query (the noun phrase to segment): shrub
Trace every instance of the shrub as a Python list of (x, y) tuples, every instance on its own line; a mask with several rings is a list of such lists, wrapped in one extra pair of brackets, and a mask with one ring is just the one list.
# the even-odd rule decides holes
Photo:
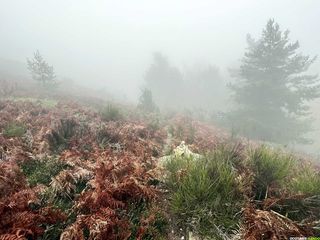
[(19, 137), (23, 136), (26, 132), (26, 127), (21, 123), (16, 123), (12, 122), (14, 123), (10, 123), (5, 127), (4, 131), (4, 135), (7, 137)]
[(54, 128), (48, 136), (48, 142), (51, 150), (54, 151), (61, 151), (67, 147), (68, 146), (68, 142), (76, 133), (78, 124), (74, 120), (70, 119), (61, 119), (59, 124), (55, 130)]
[(166, 164), (166, 169), (169, 171), (166, 182), (170, 192), (169, 203), (170, 201), (170, 210), (177, 225), (177, 229), (183, 229), (182, 235), (187, 236), (189, 231), (200, 237), (213, 237), (217, 239), (222, 239), (224, 235), (227, 235), (236, 228), (239, 221), (237, 214), (241, 210), (242, 200), (236, 180), (236, 174), (232, 166), (232, 161), (230, 161), (230, 151), (226, 148), (221, 148), (203, 157), (196, 159), (181, 157), (170, 158)]
[(109, 103), (106, 107), (103, 108), (101, 112), (102, 120), (107, 121), (115, 121), (119, 120), (123, 118), (123, 116), (119, 108), (115, 106), (114, 105)]
[(110, 130), (103, 127), (99, 128), (101, 129), (98, 129), (96, 138), (97, 142), (101, 145), (105, 145), (105, 143), (112, 143), (114, 144), (120, 142), (120, 135), (111, 131)]
[(47, 158), (43, 159), (34, 159), (26, 161), (21, 164), (21, 168), (27, 179), (30, 186), (34, 186), (38, 184), (42, 184), (47, 185), (51, 182), (51, 178), (55, 176), (66, 167), (65, 163), (62, 162), (55, 158)]
[(250, 162), (252, 166), (252, 170), (255, 175), (254, 178), (254, 189), (255, 199), (260, 200), (266, 198), (268, 194), (268, 190), (271, 185), (278, 187), (282, 185), (285, 178), (289, 176), (291, 167), (294, 161), (292, 156), (279, 151), (275, 151), (268, 148), (264, 146), (262, 146), (250, 152)]

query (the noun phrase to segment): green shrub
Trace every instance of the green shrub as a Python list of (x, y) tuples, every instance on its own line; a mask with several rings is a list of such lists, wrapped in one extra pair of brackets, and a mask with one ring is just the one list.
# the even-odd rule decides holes
[(5, 127), (4, 131), (4, 135), (7, 137), (19, 137), (23, 136), (26, 132), (26, 128), (22, 123), (18, 123), (12, 122), (14, 123), (10, 123)]
[(51, 151), (56, 151), (58, 152), (64, 150), (68, 145), (68, 141), (76, 134), (78, 125), (73, 119), (61, 119), (59, 124), (55, 130), (54, 128), (48, 136), (48, 141), (50, 148)]
[(66, 167), (66, 164), (62, 162), (55, 158), (47, 158), (43, 159), (34, 159), (23, 162), (20, 167), (27, 178), (28, 182), (30, 186), (34, 186), (38, 184), (42, 184), (47, 185), (51, 182), (51, 178), (55, 176)]
[(196, 159), (182, 157), (169, 159), (165, 166), (168, 171), (168, 174), (166, 182), (170, 193), (169, 202), (171, 212), (178, 229), (183, 229), (182, 235), (187, 236), (189, 231), (198, 236), (203, 238), (210, 237), (208, 238), (222, 239), (224, 235), (227, 235), (237, 228), (239, 221), (237, 214), (241, 210), (242, 198), (236, 180), (236, 175), (230, 158), (231, 154), (227, 148), (221, 148), (203, 157)]
[(255, 175), (254, 178), (254, 189), (255, 199), (261, 200), (267, 197), (268, 193), (268, 189), (271, 185), (274, 186), (279, 187), (283, 186), (284, 180), (289, 176), (291, 168), (294, 162), (293, 156), (279, 151), (270, 150), (272, 149), (262, 146), (250, 152), (250, 162), (252, 166), (252, 170)]
[(124, 118), (119, 108), (114, 105), (109, 103), (108, 105), (101, 110), (101, 114), (102, 120), (107, 121), (116, 121)]

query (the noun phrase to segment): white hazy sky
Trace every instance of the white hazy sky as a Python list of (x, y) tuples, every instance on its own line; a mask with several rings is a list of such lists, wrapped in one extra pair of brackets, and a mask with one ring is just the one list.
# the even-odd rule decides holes
[[(166, 54), (173, 63), (179, 66), (190, 65), (197, 63), (209, 63), (219, 66), (223, 72), (228, 68), (238, 64), (246, 45), (246, 34), (251, 33), (254, 37), (258, 37), (268, 18), (274, 18), (283, 29), (290, 28), (292, 40), (299, 40), (304, 53), (314, 55), (320, 54), (320, 0), (192, 0), (111, 0), (0, 0), (0, 58), (24, 61), (26, 57), (31, 57), (34, 50), (38, 49), (55, 68), (58, 75), (71, 77), (76, 81), (97, 86), (104, 86), (111, 91), (124, 92), (129, 97), (134, 97), (143, 81), (143, 74), (151, 59), (151, 52), (160, 51)], [(319, 60), (314, 67), (320, 70)]]

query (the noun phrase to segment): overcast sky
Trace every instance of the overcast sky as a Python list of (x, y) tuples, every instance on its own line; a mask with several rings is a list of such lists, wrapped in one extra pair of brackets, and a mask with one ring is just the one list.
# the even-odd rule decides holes
[[(218, 66), (223, 71), (238, 64), (246, 45), (246, 34), (250, 33), (257, 38), (269, 18), (274, 18), (283, 29), (290, 28), (292, 40), (299, 40), (304, 53), (313, 55), (320, 54), (320, 0), (314, 0), (201, 0), (128, 0), (124, 1), (90, 0), (0, 0), (0, 57), (24, 62), (26, 57), (31, 57), (34, 50), (38, 49), (55, 68), (58, 76), (67, 76), (77, 81), (98, 86), (105, 86), (112, 91), (122, 91), (130, 97), (134, 97), (142, 84), (144, 71), (151, 61), (151, 52), (160, 51), (166, 54), (172, 62), (180, 67), (197, 63), (210, 63)], [(320, 69), (319, 59), (314, 68)]]

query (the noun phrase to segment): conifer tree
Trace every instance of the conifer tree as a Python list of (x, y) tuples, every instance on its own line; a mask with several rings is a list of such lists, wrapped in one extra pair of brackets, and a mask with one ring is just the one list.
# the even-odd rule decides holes
[(299, 46), (299, 41), (291, 43), (289, 39), (289, 31), (281, 31), (279, 26), (274, 20), (270, 19), (262, 33), (261, 38), (256, 41), (248, 35), (247, 39), (248, 47), (241, 62), (240, 69), (237, 70), (234, 75), (236, 81), (230, 86), (233, 93), (233, 97), (238, 106), (231, 114), (232, 123), (238, 132), (252, 138), (280, 143), (285, 143), (301, 141), (307, 140), (303, 135), (312, 129), (309, 123), (308, 112), (309, 108), (307, 102), (319, 97), (320, 93), (319, 79), (317, 75), (308, 75), (307, 71), (310, 65), (315, 61), (315, 57), (306, 56), (298, 52)]
[(32, 76), (33, 80), (40, 82), (44, 86), (51, 86), (55, 84), (55, 78), (56, 78), (53, 67), (54, 66), (50, 66), (44, 59), (38, 50), (34, 53), (34, 55), (33, 59), (27, 59), (28, 70), (29, 70)]

